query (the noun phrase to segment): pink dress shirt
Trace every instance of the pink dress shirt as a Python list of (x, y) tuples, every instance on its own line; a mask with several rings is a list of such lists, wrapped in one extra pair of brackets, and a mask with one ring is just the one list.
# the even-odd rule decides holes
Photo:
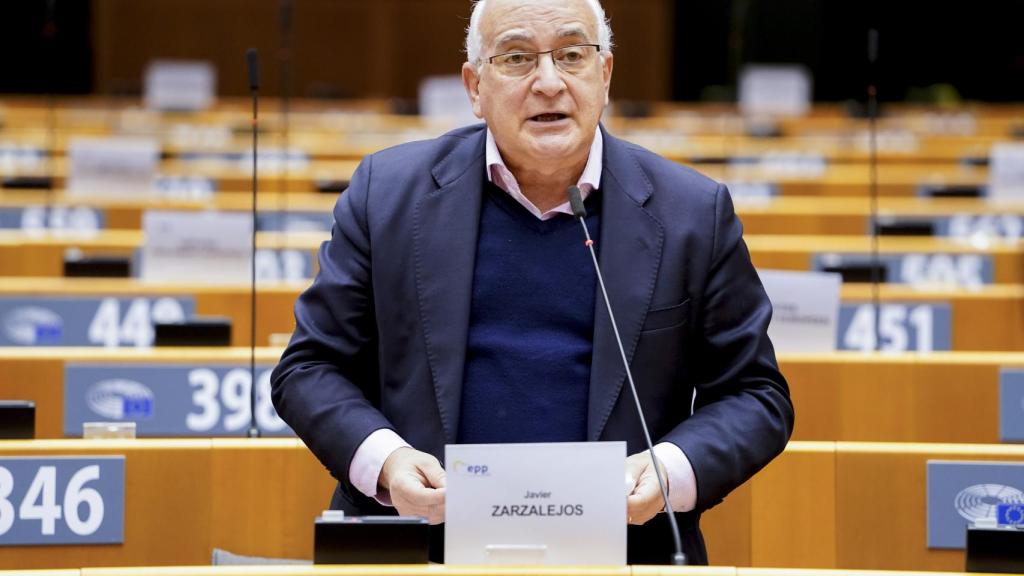
[[(350, 465), (349, 478), (353, 486), (362, 493), (386, 505), (392, 504), (389, 495), (378, 487), (378, 480), (385, 461), (395, 449), (411, 446), (393, 431), (388, 429), (379, 429), (368, 436), (359, 446)], [(655, 455), (663, 465), (668, 478), (670, 503), (675, 511), (684, 512), (692, 510), (696, 504), (697, 488), (695, 475), (687, 457), (677, 445), (667, 442), (663, 442), (654, 446)], [(503, 161), (491, 132), (488, 128), (486, 135), (485, 159), (488, 180), (494, 183), (539, 219), (546, 220), (558, 214), (572, 214), (568, 201), (543, 213), (522, 193), (514, 176)], [(577, 185), (580, 189), (584, 199), (595, 189), (599, 187), (603, 164), (603, 138), (599, 127), (595, 133), (587, 163)], [(625, 478), (627, 494), (635, 484), (635, 479), (629, 477)]]

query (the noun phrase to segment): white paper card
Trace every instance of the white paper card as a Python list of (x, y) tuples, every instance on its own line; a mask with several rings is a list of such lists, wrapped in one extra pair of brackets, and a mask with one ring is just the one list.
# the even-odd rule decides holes
[(805, 115), (811, 108), (811, 77), (807, 69), (797, 65), (746, 65), (741, 72), (739, 82), (739, 105), (742, 113), (746, 115), (776, 115), (799, 116)]
[(1024, 199), (1024, 144), (1005, 142), (993, 144), (990, 154), (989, 179), (989, 198), (999, 200)]
[(175, 283), (241, 284), (251, 282), (252, 244), (252, 217), (247, 213), (205, 212), (181, 212), (147, 211), (143, 217), (145, 241), (142, 251), (140, 277), (145, 281)]
[(160, 155), (159, 143), (154, 139), (130, 137), (112, 137), (108, 138), (71, 138), (68, 147), (68, 171), (67, 192), (73, 196), (100, 196), (115, 197), (148, 195), (157, 171)]
[(445, 564), (556, 564), (624, 566), (626, 558), (626, 537), (625, 442), (586, 442), (578, 443), (459, 445), (446, 445), (446, 507)]
[(148, 65), (145, 74), (145, 106), (150, 109), (159, 110), (191, 111), (204, 110), (214, 105), (216, 92), (216, 70), (211, 62), (199, 61), (154, 60)]
[(768, 334), (777, 352), (795, 353), (835, 351), (837, 346), (838, 320), (840, 300), (841, 274), (834, 273), (782, 271), (778, 270), (758, 270), (759, 275), (773, 306), (773, 315)]
[(482, 122), (473, 113), (472, 106), (463, 84), (461, 76), (457, 75), (427, 77), (421, 81), (419, 88), (419, 107), (420, 115), (427, 118), (454, 122), (459, 125), (467, 125)]

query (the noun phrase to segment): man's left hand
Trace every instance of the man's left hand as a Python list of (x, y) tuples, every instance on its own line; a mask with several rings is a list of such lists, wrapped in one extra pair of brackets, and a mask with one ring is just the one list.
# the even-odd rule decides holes
[[(646, 523), (664, 509), (664, 503), (660, 490), (655, 470), (649, 452), (646, 450), (628, 457), (626, 461), (627, 482), (632, 482), (632, 488), (627, 497), (627, 510), (628, 520), (630, 524), (640, 525)], [(668, 478), (662, 465), (661, 472), (668, 491)]]

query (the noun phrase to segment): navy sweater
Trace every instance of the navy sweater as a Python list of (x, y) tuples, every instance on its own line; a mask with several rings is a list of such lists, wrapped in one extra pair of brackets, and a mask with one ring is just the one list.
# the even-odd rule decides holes
[[(563, 214), (542, 222), (492, 183), (486, 189), (479, 229), (458, 436), (458, 443), (552, 442), (585, 440), (596, 290), (596, 277), (579, 220)], [(599, 191), (595, 190), (587, 197), (587, 223), (593, 238), (599, 238)]]

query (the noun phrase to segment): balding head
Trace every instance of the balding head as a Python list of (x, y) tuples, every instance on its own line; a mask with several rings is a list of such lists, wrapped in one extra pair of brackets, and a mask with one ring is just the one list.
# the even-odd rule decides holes
[[(476, 0), (473, 5), (470, 21), (465, 41), (465, 48), (467, 56), (467, 61), (475, 65), (479, 64), (483, 54), (485, 40), (481, 28), (481, 22), (490, 5), (495, 4), (522, 4), (525, 0)], [(581, 0), (592, 16), (596, 34), (594, 41), (601, 46), (602, 51), (610, 52), (613, 46), (612, 31), (599, 0)]]

